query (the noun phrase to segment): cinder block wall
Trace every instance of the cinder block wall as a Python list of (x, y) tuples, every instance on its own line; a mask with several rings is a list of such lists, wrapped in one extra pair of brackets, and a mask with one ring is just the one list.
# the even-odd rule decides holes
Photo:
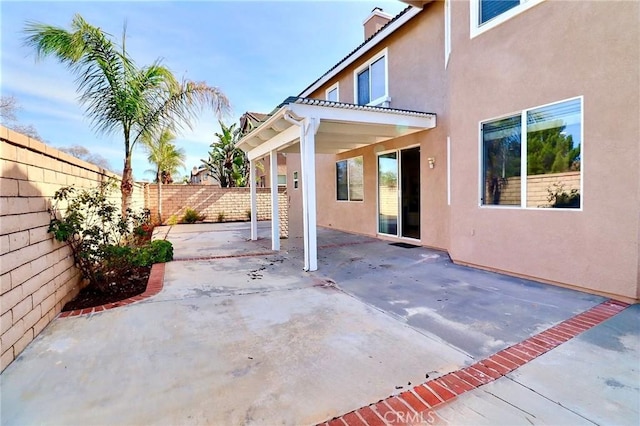
[[(205, 221), (216, 222), (220, 214), (224, 214), (224, 221), (241, 221), (249, 219), (248, 213), (250, 209), (250, 188), (224, 188), (208, 185), (184, 185), (171, 184), (162, 186), (162, 218), (165, 223), (173, 214), (181, 219), (186, 209), (190, 208), (205, 216)], [(270, 188), (257, 188), (257, 202), (258, 220), (271, 220), (271, 201)], [(279, 189), (279, 206), (280, 232), (281, 238), (286, 238), (288, 234), (288, 200), (286, 189), (283, 187)], [(157, 218), (158, 197), (156, 184), (149, 184), (146, 192), (147, 206), (150, 210), (153, 217)]]
[[(50, 219), (49, 209), (54, 192), (63, 186), (93, 187), (113, 174), (96, 166), (75, 158), (56, 149), (0, 126), (0, 160), (1, 164), (0, 189), (0, 345), (1, 358), (0, 370), (4, 370), (20, 353), (61, 311), (64, 304), (75, 296), (81, 287), (81, 277), (74, 264), (71, 252), (66, 245), (56, 242), (47, 231)], [(144, 207), (143, 186), (135, 185), (132, 203), (133, 208)]]

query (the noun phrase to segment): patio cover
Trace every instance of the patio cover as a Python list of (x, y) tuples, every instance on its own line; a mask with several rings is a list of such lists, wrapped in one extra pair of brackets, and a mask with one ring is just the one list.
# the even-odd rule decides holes
[[(251, 203), (251, 240), (257, 240), (257, 211), (255, 183), (255, 161), (270, 155), (270, 174), (271, 182), (277, 182), (277, 152), (295, 152), (301, 154), (301, 167), (300, 174), (303, 202), (304, 270), (309, 271), (317, 271), (316, 191), (315, 153), (339, 153), (436, 127), (436, 115), (431, 113), (365, 105), (359, 105), (306, 98), (290, 97), (277, 107), (272, 114), (238, 142), (237, 146), (246, 152), (250, 161)], [(272, 250), (279, 250), (278, 187), (271, 184), (272, 212)]]

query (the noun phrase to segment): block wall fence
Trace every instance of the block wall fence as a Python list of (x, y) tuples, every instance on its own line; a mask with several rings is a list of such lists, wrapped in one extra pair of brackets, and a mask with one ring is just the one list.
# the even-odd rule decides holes
[[(191, 208), (204, 215), (207, 222), (217, 222), (220, 214), (224, 214), (224, 221), (242, 221), (249, 220), (250, 202), (250, 188), (222, 188), (211, 185), (186, 185), (171, 184), (162, 186), (162, 217), (164, 224), (173, 214), (180, 220), (186, 209)], [(271, 201), (270, 188), (257, 188), (257, 220), (271, 220)], [(278, 201), (279, 206), (280, 234), (281, 238), (288, 238), (288, 199), (286, 188), (280, 187)], [(152, 217), (157, 218), (158, 193), (156, 184), (148, 184), (146, 194), (146, 204), (152, 213)]]
[[(66, 245), (55, 241), (47, 231), (50, 219), (51, 198), (59, 188), (72, 185), (79, 188), (92, 187), (110, 177), (119, 177), (106, 170), (78, 159), (40, 142), (0, 126), (0, 160), (1, 164), (0, 187), (0, 348), (1, 355), (0, 371), (12, 362), (20, 353), (60, 312), (65, 303), (75, 297), (82, 285), (80, 273), (75, 267), (71, 251)], [(136, 184), (132, 200), (132, 208), (144, 207), (144, 186)], [(120, 205), (118, 192), (116, 205)]]

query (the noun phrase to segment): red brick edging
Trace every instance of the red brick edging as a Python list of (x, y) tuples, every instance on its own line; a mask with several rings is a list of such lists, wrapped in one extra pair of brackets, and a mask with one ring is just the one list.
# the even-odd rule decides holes
[(494, 381), (520, 367), (541, 355), (612, 317), (629, 306), (629, 304), (611, 299), (527, 339), (462, 369), (428, 381), (409, 390), (337, 417), (323, 424), (333, 426), (402, 424), (411, 423), (427, 423), (432, 424), (441, 419), (437, 415), (434, 409), (462, 394)]
[(165, 270), (165, 263), (157, 263), (152, 265), (152, 267), (145, 292), (139, 295), (128, 298), (124, 300), (95, 307), (63, 312), (59, 315), (60, 318), (67, 317), (76, 316), (95, 313), (134, 303), (151, 297), (159, 293), (163, 287), (163, 283)]

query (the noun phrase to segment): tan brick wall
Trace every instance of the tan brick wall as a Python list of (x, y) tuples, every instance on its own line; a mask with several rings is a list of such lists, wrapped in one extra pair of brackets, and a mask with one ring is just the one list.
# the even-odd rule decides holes
[[(57, 189), (65, 186), (94, 187), (108, 176), (118, 177), (103, 169), (80, 160), (49, 146), (0, 126), (0, 284), (0, 333), (1, 371), (14, 360), (18, 355), (60, 312), (64, 304), (75, 296), (81, 287), (81, 277), (74, 265), (72, 254), (66, 245), (55, 241), (47, 231), (50, 218), (49, 211), (52, 197)], [(137, 208), (144, 205), (143, 187), (136, 184), (132, 205)]]
[[(549, 174), (535, 175), (527, 177), (527, 207), (535, 208), (538, 207), (548, 207), (549, 203), (547, 198), (549, 194), (547, 190), (549, 188), (554, 189), (553, 185), (557, 183), (564, 183), (564, 191), (568, 192), (572, 189), (580, 190), (580, 171), (572, 172)], [(519, 206), (521, 201), (521, 177), (512, 177), (507, 179), (507, 185), (503, 188), (500, 199), (502, 204), (517, 205)]]
[[(186, 185), (171, 184), (162, 186), (162, 218), (165, 223), (173, 214), (181, 219), (186, 209), (190, 208), (205, 216), (205, 221), (217, 222), (220, 214), (224, 214), (224, 221), (243, 221), (249, 219), (250, 203), (250, 188), (220, 188), (216, 186), (204, 185)], [(257, 204), (258, 220), (271, 220), (271, 201), (270, 188), (257, 188)], [(282, 239), (288, 237), (288, 200), (286, 189), (282, 186), (279, 190), (279, 203), (280, 233)], [(147, 206), (152, 213), (153, 218), (157, 218), (158, 197), (156, 184), (148, 184), (145, 194)]]

